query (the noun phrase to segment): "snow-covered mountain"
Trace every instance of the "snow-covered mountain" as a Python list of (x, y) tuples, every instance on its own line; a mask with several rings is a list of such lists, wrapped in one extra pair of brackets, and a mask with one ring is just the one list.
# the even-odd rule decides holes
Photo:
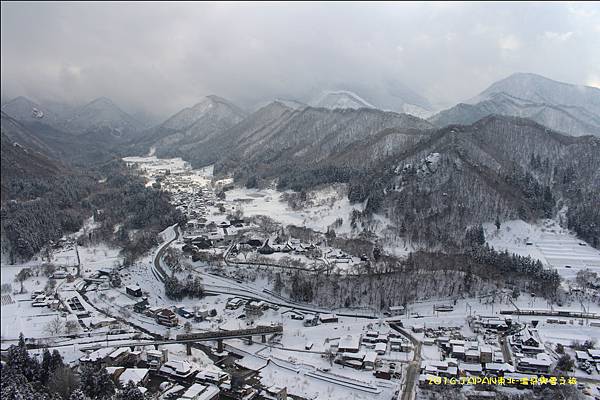
[(443, 111), (431, 117), (429, 121), (439, 126), (445, 126), (453, 124), (470, 124), (488, 115), (493, 114), (515, 116), (531, 119), (545, 126), (572, 136), (593, 135), (600, 136), (600, 90), (592, 87), (578, 86), (551, 80), (538, 75), (519, 73), (497, 82), (474, 98)]
[(154, 148), (158, 156), (177, 156), (185, 154), (189, 147), (206, 141), (233, 126), (244, 118), (246, 114), (243, 110), (230, 101), (215, 95), (210, 95), (195, 105), (184, 109), (169, 118), (161, 124), (145, 134), (140, 145), (146, 149)]
[(401, 111), (407, 114), (415, 116), (421, 118), (425, 119), (431, 117), (434, 113), (431, 109), (422, 107), (418, 105), (407, 103), (403, 103)]
[(89, 134), (94, 135), (106, 135), (112, 139), (127, 138), (140, 131), (144, 128), (143, 124), (121, 109), (108, 98), (102, 97), (80, 107), (75, 107), (59, 102), (50, 102), (40, 104), (21, 96), (6, 103), (2, 106), (2, 111), (8, 115), (25, 124), (40, 123), (62, 131), (77, 135)]
[(210, 114), (211, 118), (222, 119), (240, 119), (245, 116), (245, 112), (231, 102), (216, 95), (209, 95), (198, 103), (191, 107), (185, 108), (169, 118), (162, 125), (163, 128), (177, 130), (182, 130), (190, 127)]
[(600, 89), (592, 87), (575, 85), (556, 81), (536, 74), (528, 73), (517, 73), (494, 83), (480, 94), (466, 103), (473, 104), (486, 100), (491, 100), (501, 93), (516, 99), (521, 99), (533, 103), (557, 106), (576, 107), (582, 108), (597, 115), (600, 115)]
[(321, 107), (331, 109), (347, 109), (374, 108), (382, 110), (409, 114), (421, 118), (429, 118), (434, 112), (432, 107), (427, 100), (406, 88), (398, 92), (391, 93), (378, 91), (374, 91), (364, 88), (360, 93), (366, 92), (372, 94), (368, 98), (373, 100), (369, 101), (355, 92), (350, 90), (330, 91), (323, 92), (308, 103), (314, 107)]
[(64, 130), (79, 134), (109, 134), (117, 138), (124, 138), (130, 136), (143, 129), (143, 125), (131, 116), (122, 110), (109, 99), (104, 97), (100, 97), (85, 105), (76, 109), (64, 123)]
[(371, 108), (378, 108), (355, 93), (348, 91), (325, 91), (310, 102), (310, 105), (314, 107), (319, 107), (331, 109), (348, 109)]

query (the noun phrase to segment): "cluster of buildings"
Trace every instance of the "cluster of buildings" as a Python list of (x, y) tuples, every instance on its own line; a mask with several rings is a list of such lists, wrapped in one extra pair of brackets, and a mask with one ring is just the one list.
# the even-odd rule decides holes
[(134, 349), (126, 347), (96, 349), (79, 359), (80, 364), (91, 363), (101, 363), (117, 386), (124, 387), (131, 381), (139, 388), (142, 393), (152, 393), (153, 398), (164, 400), (215, 400), (221, 398), (226, 398), (236, 400), (251, 400), (259, 396), (266, 399), (281, 400), (287, 399), (287, 387), (267, 387), (261, 388), (257, 383), (255, 373), (244, 371), (237, 377), (216, 366), (203, 367), (185, 359), (172, 358), (168, 349), (159, 350), (141, 347)]
[(370, 330), (359, 334), (347, 335), (339, 339), (337, 343), (333, 342), (330, 347), (332, 354), (335, 354), (335, 363), (357, 369), (371, 370), (377, 378), (385, 379), (389, 379), (400, 374), (400, 369), (396, 370), (396, 363), (385, 361), (383, 357), (384, 356), (394, 352), (409, 352), (413, 350), (411, 342), (404, 336), (398, 333), (392, 331), (386, 332), (381, 332), (374, 330)]
[[(510, 378), (518, 383), (524, 378), (536, 378), (540, 376), (549, 376), (553, 371), (556, 361), (546, 350), (536, 330), (531, 327), (514, 324), (510, 318), (503, 319), (496, 317), (479, 317), (469, 322), (472, 329), (481, 334), (470, 340), (461, 337), (455, 330), (448, 336), (441, 334), (432, 339), (427, 337), (423, 344), (434, 344), (438, 346), (442, 355), (440, 360), (427, 360), (423, 362), (421, 367), (420, 384), (426, 386), (431, 377), (439, 377), (454, 378), (480, 376)], [(499, 341), (500, 336), (505, 339)]]
[(585, 371), (590, 375), (594, 369), (600, 373), (600, 350), (591, 348), (584, 350), (575, 350), (575, 358), (577, 362), (577, 366), (581, 369)]
[(551, 355), (548, 354), (536, 330), (526, 326), (525, 328), (508, 337), (508, 345), (513, 356), (513, 363), (517, 371), (521, 373), (538, 375), (536, 374), (547, 375), (552, 371), (555, 362)]
[(158, 324), (169, 327), (175, 327), (179, 325), (180, 321), (180, 317), (186, 319), (192, 319), (197, 322), (208, 320), (217, 316), (217, 311), (213, 308), (209, 309), (201, 306), (193, 307), (182, 305), (177, 305), (170, 307), (150, 307), (147, 299), (143, 299), (133, 305), (134, 311), (155, 319)]

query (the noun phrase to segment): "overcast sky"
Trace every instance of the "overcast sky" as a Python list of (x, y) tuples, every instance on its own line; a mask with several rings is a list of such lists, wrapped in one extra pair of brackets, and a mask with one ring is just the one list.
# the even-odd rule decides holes
[(516, 72), (534, 72), (557, 80), (600, 87), (600, 3), (492, 4), (349, 3), (303, 4), (113, 3), (3, 3), (1, 7), (1, 78), (3, 100), (22, 95), (38, 100), (52, 99), (80, 103), (105, 95), (130, 112), (145, 111), (163, 116), (196, 102), (203, 96), (215, 93), (248, 108), (273, 97), (307, 99), (326, 89), (337, 89), (360, 85), (382, 92), (395, 85), (405, 85), (437, 105), (448, 105), (474, 96), (493, 82)]

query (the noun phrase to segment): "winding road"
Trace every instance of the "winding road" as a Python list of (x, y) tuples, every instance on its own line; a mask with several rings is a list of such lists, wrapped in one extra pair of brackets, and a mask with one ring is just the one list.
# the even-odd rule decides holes
[(414, 396), (415, 386), (420, 371), (421, 357), (421, 342), (400, 326), (390, 322), (390, 327), (409, 338), (413, 345), (414, 349), (414, 356), (413, 361), (410, 362), (406, 370), (406, 375), (404, 381), (404, 389), (398, 397), (399, 400), (412, 400)]
[(179, 228), (176, 223), (175, 225), (169, 227), (163, 231), (165, 238), (165, 242), (161, 244), (156, 253), (153, 262), (153, 266), (152, 271), (156, 278), (160, 281), (164, 283), (167, 275), (161, 265), (162, 259), (164, 254), (172, 242), (178, 239), (180, 234), (179, 232)]

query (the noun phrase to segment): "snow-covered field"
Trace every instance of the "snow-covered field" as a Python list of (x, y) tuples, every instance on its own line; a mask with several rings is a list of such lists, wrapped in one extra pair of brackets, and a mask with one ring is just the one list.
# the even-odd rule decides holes
[(213, 174), (213, 167), (209, 166), (201, 169), (192, 169), (189, 163), (180, 158), (160, 159), (152, 155), (153, 156), (137, 157), (135, 156), (122, 158), (128, 165), (137, 165), (140, 169), (149, 180), (146, 186), (150, 186), (155, 181), (154, 176), (167, 170), (174, 175), (180, 175), (188, 181), (205, 187), (211, 181)]
[(338, 188), (338, 191), (331, 187), (326, 189), (312, 192), (314, 199), (314, 205), (308, 208), (293, 211), (283, 199), (283, 193), (273, 189), (256, 189), (236, 188), (226, 192), (227, 201), (241, 202), (245, 216), (266, 215), (285, 225), (303, 226), (323, 233), (327, 231), (327, 227), (331, 225), (339, 218), (343, 219), (342, 225), (334, 230), (341, 234), (351, 232), (349, 216), (354, 209), (362, 211), (362, 205), (351, 205), (345, 193), (345, 188)]
[(587, 268), (600, 272), (600, 250), (596, 249), (579, 239), (567, 229), (563, 228), (554, 220), (543, 220), (536, 226), (520, 220), (502, 222), (499, 230), (492, 224), (485, 224), (484, 229), (487, 242), (498, 250), (504, 250), (524, 256), (528, 255), (541, 261), (547, 266), (556, 269), (563, 278), (571, 279), (575, 277), (578, 271)]

